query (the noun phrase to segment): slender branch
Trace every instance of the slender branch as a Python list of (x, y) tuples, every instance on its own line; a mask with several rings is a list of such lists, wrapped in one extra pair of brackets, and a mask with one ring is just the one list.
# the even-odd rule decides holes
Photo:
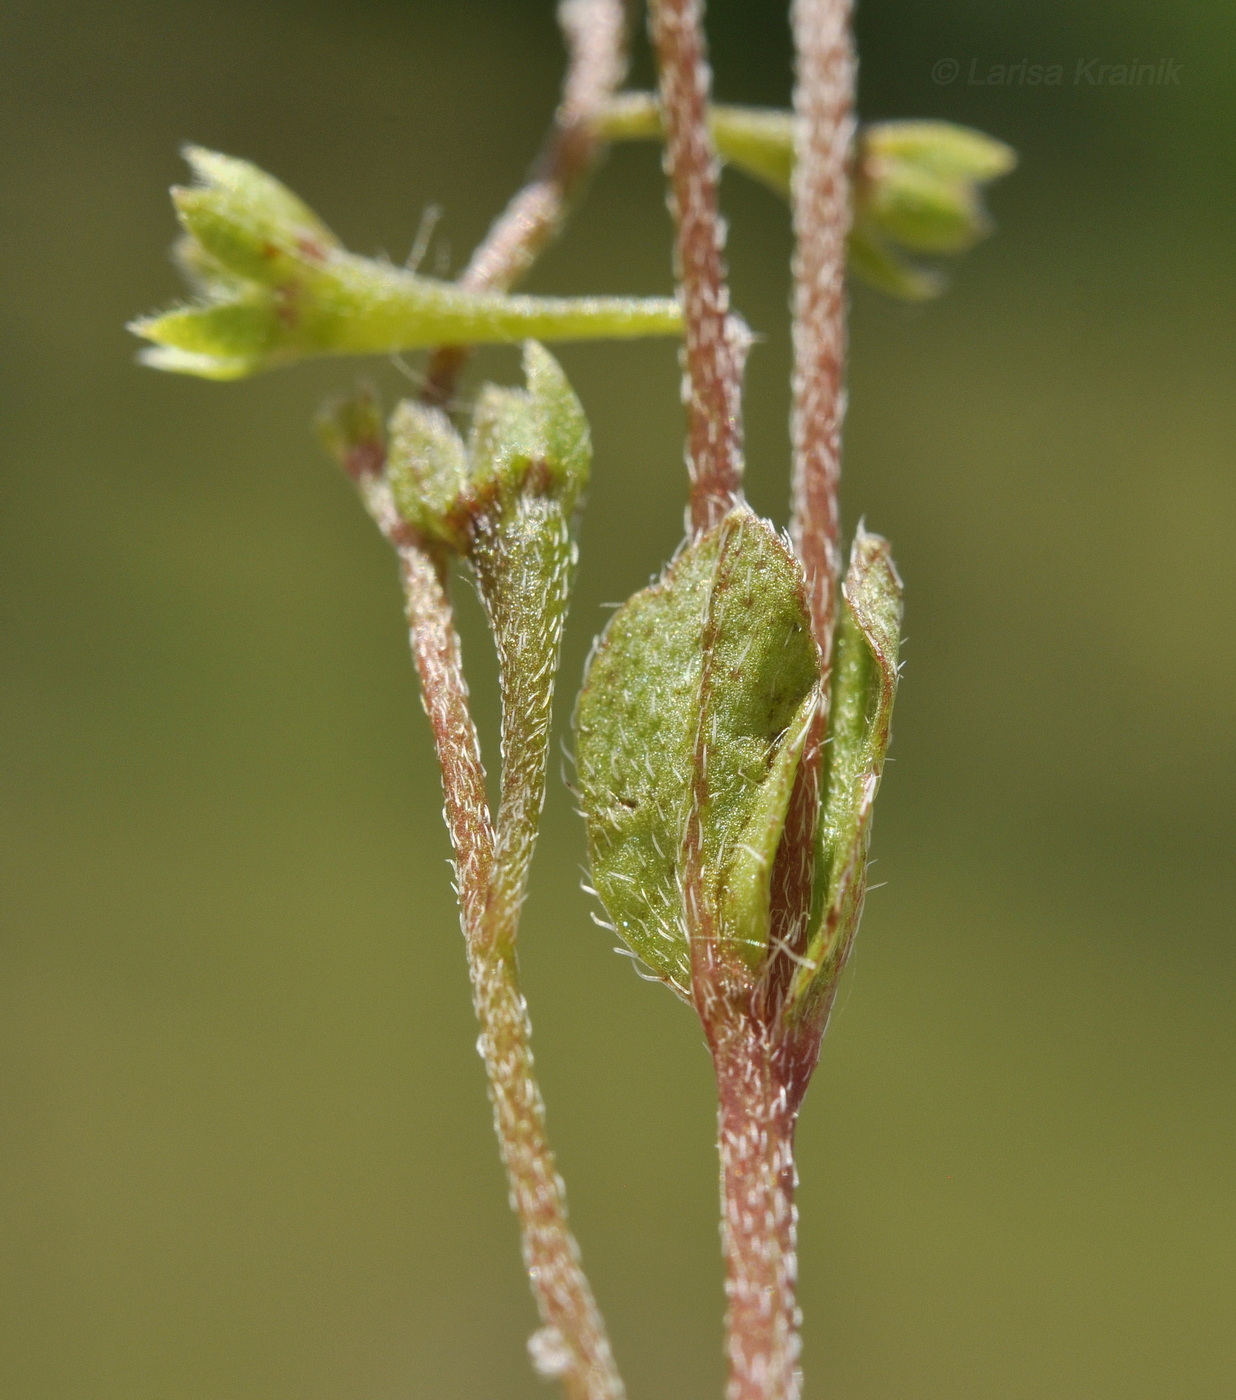
[[(605, 146), (596, 120), (621, 83), (627, 68), (625, 8), (621, 0), (563, 0), (557, 13), (568, 51), (568, 66), (561, 100), (529, 183), (516, 194), (475, 251), (459, 282), (470, 290), (508, 290), (524, 277), (542, 251), (558, 236), (573, 197)], [(423, 397), (428, 403), (447, 404), (453, 397), (458, 378), (470, 352), (464, 347), (446, 347), (439, 348), (430, 360)]]
[[(530, 1024), (519, 985), (514, 953), (522, 879), (498, 868), (516, 854), (499, 848), (489, 809), (478, 735), (471, 713), (443, 555), (428, 548), (400, 518), (384, 470), (384, 452), (372, 441), (347, 454), (345, 463), (372, 518), (396, 550), (400, 563), (412, 649), (442, 777), (445, 817), (455, 857), (456, 886), (489, 1093), (500, 1150), (521, 1232), (522, 1253), (543, 1326), (529, 1344), (534, 1363), (543, 1374), (560, 1378), (569, 1400), (623, 1400), (624, 1392), (601, 1317), (568, 1224), (565, 1190), (546, 1136), (544, 1103), (534, 1073)], [(499, 829), (519, 823), (505, 774)], [(516, 766), (543, 779), (544, 743), (540, 755), (523, 753)], [(525, 830), (523, 859), (514, 861), (525, 874), (533, 835)], [(548, 737), (548, 722), (533, 729), (531, 742)]]
[(856, 125), (854, 114), (855, 59), (850, 38), (850, 0), (794, 0), (791, 14), (797, 56), (795, 158), (792, 193), (795, 238), (793, 311), (794, 363), (792, 425), (794, 483), (792, 533), (808, 579), (814, 629), (822, 653), (825, 677), (830, 667), (840, 567), (838, 496), (841, 430), (845, 407), (845, 263), (851, 204), (849, 166)]
[(533, 1361), (543, 1373), (560, 1377), (570, 1400), (620, 1400), (623, 1392), (604, 1327), (568, 1225), (565, 1193), (545, 1132), (545, 1108), (534, 1074), (530, 1025), (519, 985), (513, 947), (519, 907), (509, 907), (500, 929), (486, 916), (498, 872), (476, 731), (468, 710), (468, 693), (442, 567), (414, 543), (399, 548), (413, 650), (443, 778), (447, 821), (455, 851), (457, 884), (475, 1006), (496, 1131), (521, 1232), (524, 1261), (536, 1295), (543, 1325), (532, 1343)]
[[(496, 1132), (521, 1233), (523, 1257), (543, 1325), (529, 1344), (534, 1363), (543, 1374), (560, 1377), (569, 1400), (622, 1400), (625, 1391), (568, 1221), (564, 1187), (546, 1136), (544, 1105), (534, 1073), (530, 1025), (519, 985), (514, 946), (531, 839), (520, 801), (543, 775), (545, 753), (519, 755), (520, 782), (505, 771), (497, 825), (501, 848), (485, 801), (484, 780), (443, 572), (415, 541), (398, 540), (413, 646), (442, 772), (447, 820), (456, 854), (458, 891), (475, 1006)], [(571, 198), (603, 147), (594, 120), (626, 74), (625, 15), (622, 0), (563, 0), (558, 13), (570, 56), (563, 96), (531, 182), (513, 199), (474, 254), (459, 283), (472, 290), (506, 290), (521, 278), (560, 229)], [(428, 403), (449, 404), (469, 351), (447, 345), (432, 355), (422, 398)], [(373, 478), (365, 493), (378, 525), (391, 532), (385, 485)]]
[(723, 256), (725, 229), (718, 210), (718, 161), (708, 128), (708, 104), (711, 75), (706, 56), (702, 0), (652, 0), (649, 22), (658, 59), (661, 104), (666, 130), (666, 164), (670, 189), (669, 202), (676, 226), (676, 268), (685, 325), (685, 398), (688, 409), (687, 464), (691, 482), (690, 527), (696, 537), (715, 523), (741, 498), (742, 460), (741, 379), (750, 334), (736, 317), (731, 317)]

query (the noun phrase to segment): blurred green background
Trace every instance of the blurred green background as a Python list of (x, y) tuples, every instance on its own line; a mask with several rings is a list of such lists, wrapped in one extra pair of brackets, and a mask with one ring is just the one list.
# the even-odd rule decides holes
[[(555, 100), (561, 56), (549, 0), (110, 0), (8, 0), (0, 16), (3, 470), (0, 480), (0, 1280), (0, 1394), (18, 1400), (509, 1400), (545, 1394), (522, 1350), (533, 1323), (488, 1121), (428, 736), (413, 687), (392, 560), (306, 426), (319, 399), (358, 371), (336, 362), (220, 387), (137, 370), (123, 321), (176, 295), (167, 194), (187, 138), (256, 160), (302, 193), (355, 249), (405, 256), (426, 203), (445, 208), (432, 259), (455, 271), (525, 171)], [(845, 504), (893, 539), (909, 591), (905, 677), (877, 831), (878, 881), (800, 1133), (807, 1388), (843, 1400), (1215, 1400), (1236, 1395), (1236, 1052), (1233, 1006), (1234, 383), (1234, 12), (1228, 3), (868, 1), (860, 15), (864, 115), (945, 115), (1016, 144), (1023, 168), (993, 195), (999, 234), (961, 264), (945, 300), (913, 310), (856, 293)], [(710, 1072), (691, 1013), (630, 975), (578, 892), (582, 831), (555, 782), (522, 945), (540, 1064), (575, 1221), (634, 1398), (718, 1396), (722, 1377)], [(603, 606), (642, 586), (676, 544), (684, 495), (677, 369), (669, 344), (564, 350), (594, 427), (596, 469), (565, 665), (564, 714)], [(760, 510), (785, 518), (788, 218), (775, 198), (735, 177), (726, 181), (736, 302), (764, 338), (749, 372), (750, 494)], [(533, 285), (545, 290), (667, 291), (668, 225), (652, 148), (617, 151)], [(783, 103), (790, 59), (781, 3), (717, 0), (711, 16), (720, 96)], [(1073, 84), (1076, 61), (1178, 60), (1178, 85), (1124, 90)], [(970, 84), (970, 61), (1064, 63), (1060, 89)], [(466, 592), (466, 639), (491, 752), (494, 674)], [(478, 368), (511, 381), (515, 355), (494, 352)], [(962, 65), (951, 85), (931, 77), (945, 57)], [(393, 397), (400, 374), (371, 367)]]

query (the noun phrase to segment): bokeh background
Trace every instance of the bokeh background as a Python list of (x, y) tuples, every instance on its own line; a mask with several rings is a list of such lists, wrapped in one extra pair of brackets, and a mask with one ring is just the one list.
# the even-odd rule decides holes
[[(445, 208), (430, 263), (454, 271), (523, 175), (555, 100), (561, 57), (549, 0), (7, 0), (0, 17), (3, 471), (0, 475), (0, 1391), (15, 1400), (511, 1400), (544, 1394), (523, 1353), (533, 1322), (488, 1122), (428, 735), (413, 687), (392, 560), (306, 426), (318, 401), (358, 371), (336, 362), (221, 387), (139, 371), (122, 322), (175, 296), (167, 193), (184, 139), (254, 158), (303, 193), (354, 248), (404, 257), (427, 203)], [(866, 2), (859, 17), (865, 116), (939, 115), (983, 127), (1018, 146), (1023, 167), (993, 195), (1000, 232), (959, 266), (945, 300), (913, 310), (856, 292), (845, 510), (892, 537), (908, 587), (907, 665), (877, 833), (878, 881), (800, 1133), (807, 1390), (846, 1400), (1226, 1400), (1236, 1394), (1236, 1051), (1232, 882), (1236, 168), (1231, 153), (1236, 10), (1221, 1)], [(578, 888), (583, 839), (564, 787), (554, 783), (522, 944), (544, 1086), (577, 1228), (634, 1396), (703, 1400), (722, 1384), (710, 1071), (692, 1015), (614, 956)], [(676, 545), (683, 499), (677, 372), (668, 344), (564, 350), (595, 429), (595, 475), (565, 665), (564, 714), (603, 606), (639, 588)], [(727, 177), (736, 302), (764, 337), (749, 372), (750, 494), (759, 509), (784, 519), (788, 358), (786, 209), (765, 191)], [(533, 285), (542, 290), (667, 291), (669, 238), (654, 150), (617, 151)], [(710, 15), (720, 96), (784, 103), (790, 54), (781, 3), (717, 0)], [(1074, 84), (1076, 62), (1178, 61), (1178, 84), (1125, 90)], [(968, 70), (1024, 60), (1066, 65), (1061, 88), (974, 85)], [(494, 742), (493, 668), (466, 590), (467, 646), (488, 742)], [(515, 355), (494, 351), (479, 371), (512, 380)], [(383, 363), (366, 367), (394, 397), (407, 385)]]

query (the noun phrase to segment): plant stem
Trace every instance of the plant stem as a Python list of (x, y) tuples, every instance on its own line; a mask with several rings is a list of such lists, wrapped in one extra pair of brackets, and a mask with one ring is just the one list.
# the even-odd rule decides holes
[[(570, 1400), (623, 1400), (624, 1389), (567, 1217), (565, 1190), (546, 1137), (544, 1105), (534, 1073), (530, 1025), (519, 985), (514, 943), (543, 781), (549, 729), (512, 727), (506, 667), (503, 680), (504, 771), (496, 837), (485, 798), (484, 781), (444, 572), (414, 541), (395, 540), (400, 555), (413, 648), (442, 773), (448, 825), (456, 854), (458, 894), (495, 1129), (521, 1234), (523, 1257), (543, 1325), (529, 1346), (538, 1371), (559, 1377)], [(522, 277), (559, 230), (572, 196), (604, 145), (594, 131), (595, 115), (612, 96), (626, 72), (626, 20), (622, 0), (564, 0), (558, 8), (569, 56), (563, 96), (532, 181), (514, 198), (475, 252), (459, 284), (472, 291), (506, 290)], [(444, 345), (431, 356), (422, 400), (449, 405), (469, 350)], [(381, 498), (369, 508), (388, 535), (391, 512)], [(518, 736), (521, 750), (508, 753), (507, 736)]]
[(800, 1391), (798, 1313), (796, 1301), (796, 1176), (793, 1153), (798, 1097), (782, 1072), (783, 1058), (776, 1031), (753, 1020), (731, 1020), (711, 1037), (719, 1093), (718, 1138), (722, 1177), (722, 1235), (726, 1269), (728, 1386), (726, 1400), (795, 1400)]
[(795, 238), (793, 312), (793, 538), (807, 575), (813, 622), (827, 681), (835, 626), (840, 561), (838, 496), (842, 423), (845, 407), (845, 263), (851, 204), (849, 166), (855, 131), (854, 102), (855, 62), (850, 38), (850, 0), (794, 0), (791, 12), (797, 59), (794, 107), (797, 119), (792, 197)]
[[(627, 68), (626, 18), (623, 0), (563, 0), (557, 12), (569, 55), (562, 98), (542, 148), (532, 180), (515, 195), (472, 256), (458, 282), (472, 291), (508, 290), (526, 274), (545, 247), (558, 235), (573, 197), (605, 146), (596, 120), (621, 83)], [(430, 360), (423, 397), (427, 403), (449, 404), (470, 351), (463, 346), (440, 347)]]
[[(707, 752), (702, 738), (696, 752), (692, 809), (683, 840), (683, 906), (691, 949), (692, 999), (710, 1042), (718, 1088), (718, 1143), (722, 1177), (722, 1234), (726, 1271), (728, 1400), (796, 1400), (798, 1389), (793, 1133), (805, 1075), (793, 1076), (792, 1039), (779, 1014), (768, 1015), (762, 988), (752, 987), (742, 957), (720, 943), (704, 880), (701, 810), (707, 798)], [(701, 0), (653, 0), (650, 23), (658, 58), (672, 212), (676, 221), (679, 291), (684, 313), (691, 532), (698, 538), (741, 499), (741, 377), (746, 335), (730, 314), (723, 256), (724, 229), (717, 208), (717, 162), (708, 129), (709, 72), (705, 56)]]
[(676, 271), (685, 327), (685, 397), (688, 409), (687, 465), (691, 483), (689, 524), (696, 537), (719, 521), (741, 497), (742, 464), (741, 379), (749, 335), (739, 319), (731, 316), (723, 255), (725, 232), (718, 210), (717, 190), (719, 166), (707, 124), (711, 74), (707, 63), (701, 0), (652, 0), (649, 22), (658, 63), (661, 104), (666, 132), (666, 166), (669, 177), (669, 202), (676, 226)]
[[(520, 753), (509, 755), (519, 775), (519, 794), (504, 780), (498, 829), (522, 828), (522, 849), (505, 852), (497, 845), (487, 799), (484, 771), (449, 593), (446, 558), (428, 548), (400, 518), (385, 477), (380, 449), (369, 446), (345, 462), (375, 523), (398, 552), (411, 644), (442, 779), (445, 816), (455, 857), (456, 887), (490, 1101), (513, 1206), (520, 1223), (522, 1253), (543, 1326), (529, 1345), (537, 1370), (560, 1378), (569, 1400), (623, 1400), (624, 1392), (601, 1317), (568, 1224), (565, 1190), (546, 1136), (544, 1104), (535, 1078), (530, 1025), (519, 985), (514, 949), (522, 887), (533, 834), (526, 829), (539, 812), (548, 735), (548, 722), (515, 730), (524, 737)], [(500, 868), (512, 858), (516, 869), (513, 892), (511, 873)]]
[(448, 825), (456, 855), (456, 878), (476, 1013), (481, 1029), (478, 1047), (484, 1062), (500, 1150), (521, 1232), (523, 1255), (544, 1327), (534, 1340), (533, 1357), (541, 1372), (560, 1377), (570, 1400), (620, 1400), (624, 1393), (603, 1324), (568, 1225), (565, 1192), (546, 1136), (544, 1104), (534, 1074), (530, 1023), (519, 987), (514, 948), (519, 902), (502, 899), (498, 919), (488, 916), (501, 881), (485, 794), (484, 777), (443, 567), (414, 543), (399, 546), (413, 650), (442, 775)]

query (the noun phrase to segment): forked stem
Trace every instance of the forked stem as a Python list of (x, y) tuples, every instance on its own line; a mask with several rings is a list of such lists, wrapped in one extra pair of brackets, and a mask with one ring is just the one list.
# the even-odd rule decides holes
[[(458, 894), (494, 1125), (521, 1234), (523, 1257), (543, 1325), (529, 1343), (533, 1361), (540, 1373), (560, 1379), (569, 1400), (623, 1400), (625, 1390), (568, 1221), (564, 1186), (546, 1136), (544, 1104), (534, 1072), (530, 1024), (518, 980), (514, 945), (539, 801), (529, 807), (530, 831), (518, 804), (529, 783), (507, 782), (512, 763), (543, 784), (548, 732), (536, 736), (541, 752), (508, 752), (509, 715), (504, 715), (503, 792), (495, 829), (488, 808), (476, 731), (470, 712), (444, 567), (415, 540), (393, 538), (400, 555), (412, 644), (443, 780), (447, 822), (456, 855)], [(563, 0), (558, 11), (569, 54), (562, 99), (531, 182), (516, 195), (475, 252), (459, 283), (472, 290), (507, 290), (523, 276), (561, 227), (572, 197), (603, 146), (595, 131), (595, 116), (618, 88), (626, 69), (626, 19), (622, 0)], [(450, 404), (469, 351), (446, 345), (432, 355), (422, 399), (431, 404)], [(391, 515), (379, 496), (369, 507), (381, 526)], [(504, 676), (504, 707), (510, 701)]]
[[(627, 26), (623, 0), (562, 0), (557, 11), (569, 57), (561, 100), (530, 181), (512, 199), (472, 256), (458, 282), (473, 291), (505, 291), (516, 285), (559, 232), (574, 197), (605, 146), (597, 119), (624, 79), (627, 65)], [(463, 346), (440, 347), (430, 359), (423, 397), (428, 404), (449, 404), (470, 351)]]
[[(519, 775), (512, 784), (504, 780), (497, 832), (489, 810), (484, 771), (448, 588), (448, 562), (442, 549), (429, 546), (400, 518), (386, 473), (382, 444), (369, 440), (344, 453), (344, 463), (374, 521), (398, 552), (411, 644), (442, 779), (445, 816), (455, 857), (456, 886), (490, 1101), (513, 1206), (520, 1223), (523, 1257), (543, 1325), (529, 1343), (533, 1361), (542, 1374), (559, 1378), (570, 1400), (623, 1400), (624, 1392), (601, 1317), (568, 1223), (565, 1190), (546, 1136), (544, 1105), (534, 1073), (530, 1025), (518, 981), (515, 944), (522, 893), (540, 808), (548, 735), (549, 693), (541, 696), (542, 723), (504, 726), (504, 765)], [(510, 686), (504, 681), (504, 704), (511, 700)]]

